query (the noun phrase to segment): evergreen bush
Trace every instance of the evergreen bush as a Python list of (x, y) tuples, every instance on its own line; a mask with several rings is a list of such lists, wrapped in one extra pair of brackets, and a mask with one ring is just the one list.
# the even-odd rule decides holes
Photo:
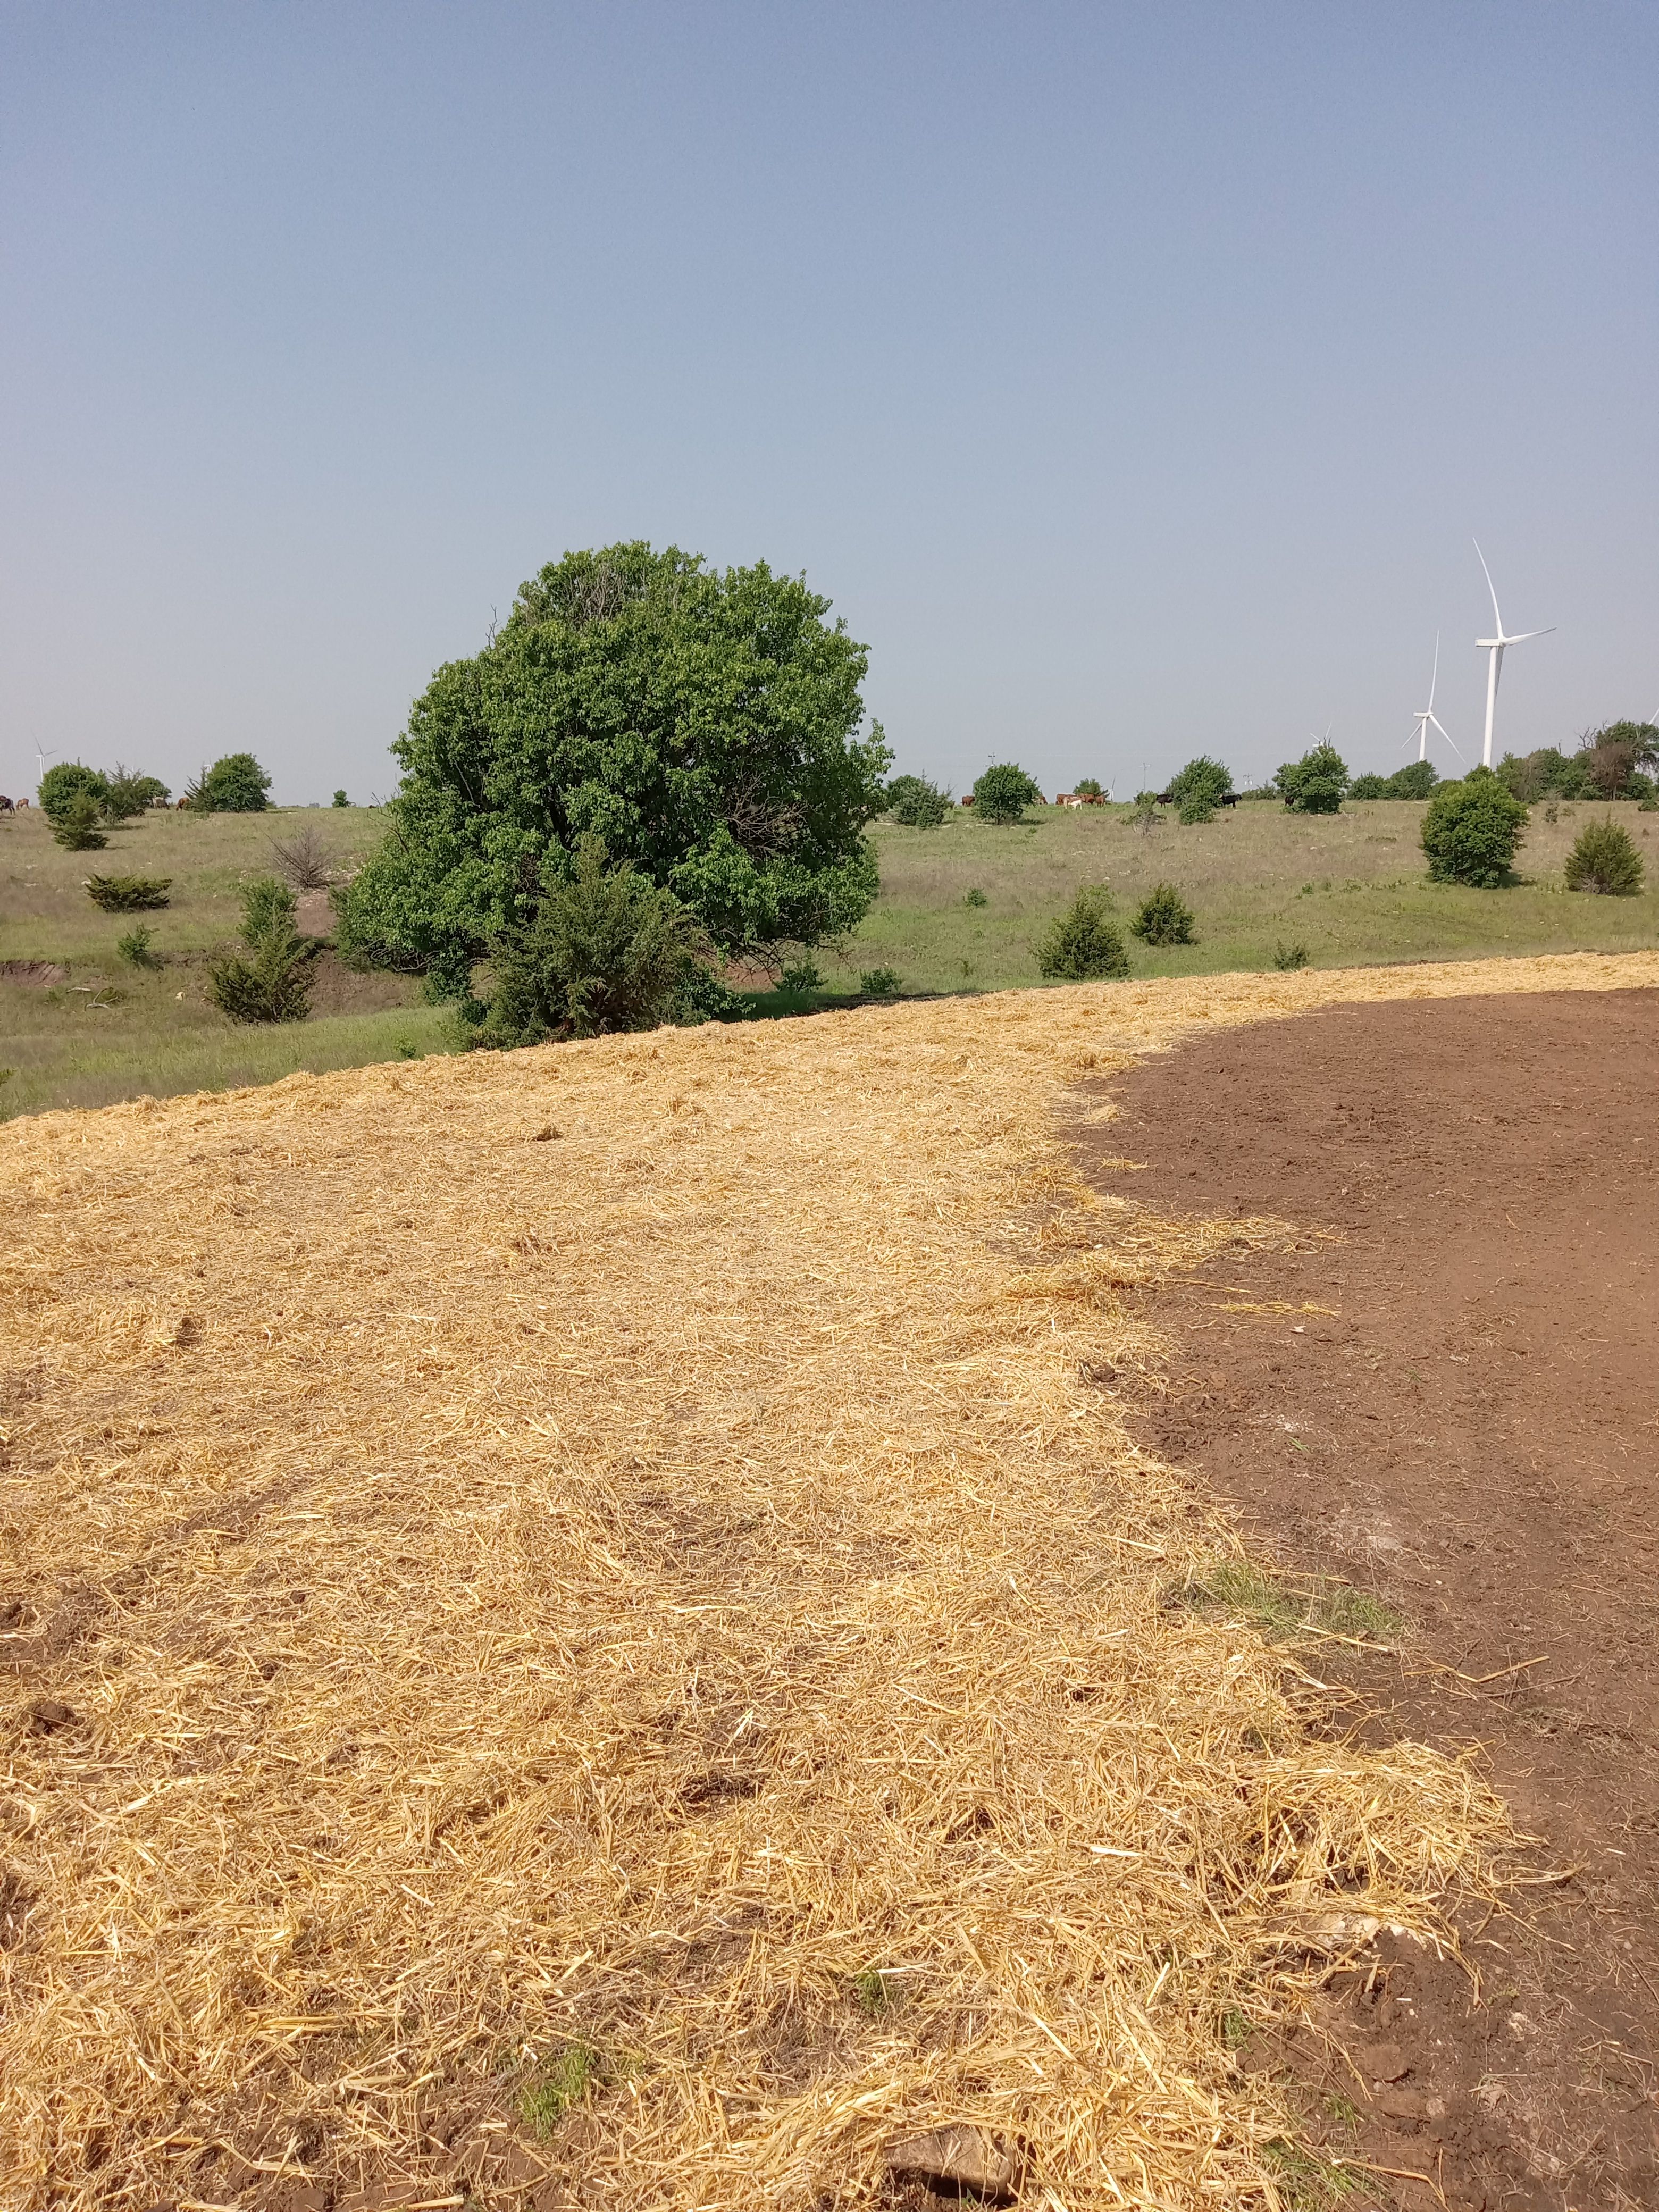
[(1132, 933), (1152, 947), (1160, 947), (1194, 943), (1195, 917), (1174, 885), (1160, 882), (1145, 899), (1130, 927)]
[(976, 819), (1000, 826), (1020, 823), (1027, 806), (1042, 802), (1042, 791), (1034, 780), (1015, 763), (998, 763), (984, 770), (973, 787), (973, 805)]
[(163, 961), (152, 949), (153, 932), (148, 925), (139, 924), (133, 930), (116, 939), (116, 950), (118, 957), (128, 964), (143, 969), (155, 970), (161, 968)]
[(627, 861), (612, 866), (602, 841), (585, 836), (566, 868), (545, 884), (539, 904), (528, 925), (501, 935), (490, 948), (495, 981), (483, 1020), (469, 1042), (488, 1048), (511, 1048), (567, 1037), (654, 1029), (687, 1014), (689, 990), (710, 948), (702, 929), (687, 907)]
[(1568, 890), (1612, 896), (1634, 896), (1643, 890), (1644, 871), (1642, 859), (1627, 831), (1610, 820), (1588, 823), (1577, 837), (1565, 866), (1565, 878)]
[(938, 787), (924, 777), (905, 775), (894, 779), (887, 787), (888, 812), (893, 820), (902, 825), (927, 829), (939, 827), (951, 812), (952, 802), (949, 791)]
[(1112, 897), (1105, 884), (1081, 886), (1069, 908), (1055, 920), (1037, 946), (1038, 968), (1044, 978), (1069, 981), (1088, 981), (1127, 976), (1131, 969), (1121, 935), (1109, 917)]
[(208, 991), (211, 1001), (231, 1019), (245, 1023), (276, 1023), (302, 1020), (308, 1012), (315, 959), (323, 948), (320, 940), (302, 939), (295, 927), (296, 902), (292, 890), (275, 878), (258, 878), (243, 889), (241, 936), (248, 952), (210, 962)]
[(83, 791), (64, 803), (54, 821), (53, 839), (61, 848), (76, 852), (102, 850), (109, 842), (100, 827), (100, 805), (90, 793)]
[(152, 878), (134, 875), (105, 877), (94, 874), (86, 878), (84, 886), (93, 902), (104, 911), (122, 913), (161, 908), (168, 905), (171, 878)]

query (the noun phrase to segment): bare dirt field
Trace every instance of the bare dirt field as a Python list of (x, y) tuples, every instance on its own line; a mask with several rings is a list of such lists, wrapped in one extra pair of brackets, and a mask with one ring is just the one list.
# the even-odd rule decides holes
[[(17, 1118), (0, 1138), (0, 2203), (32, 2212), (388, 2212), (426, 2204), (500, 2212), (803, 2212), (905, 2204), (953, 2173), (1049, 2212), (1477, 2201), (1487, 2181), (1431, 2136), (1422, 2053), (1382, 2030), (1445, 1954), (1514, 1934), (1550, 1853), (1527, 1847), (1437, 1705), (1383, 1721), (1341, 1654), (1387, 1672), (1388, 1615), (1322, 1602), (1304, 1623), (1246, 1601), (1271, 1586), (1188, 1441), (1149, 1449), (1150, 1377), (1178, 1376), (1200, 1281), (1265, 1282), (1317, 1220), (1231, 1208), (1246, 1185), (1104, 1194), (1080, 1173), (1069, 1125), (1144, 1054), (1224, 1030), (1296, 1054), (1318, 1006), (1409, 1001), (1485, 1024), (1492, 994), (1573, 993), (1615, 1029), (1659, 984), (1655, 954), (1073, 987), (307, 1076), (251, 1091)], [(1479, 1675), (1488, 1655), (1401, 1587), (1412, 1652)], [(1363, 2001), (1372, 2075), (1345, 2106), (1314, 2070)]]
[[(1482, 1914), (1464, 1930), (1480, 1982), (1397, 1945), (1382, 2002), (1329, 2005), (1331, 2081), (1359, 2112), (1368, 2155), (1382, 2165), (1431, 2164), (1454, 2201), (1558, 2207), (1659, 2203), (1659, 1002), (1648, 992), (1342, 1007), (1188, 1042), (1112, 1086), (1121, 1116), (1086, 1142), (1139, 1164), (1105, 1170), (1103, 1182), (1157, 1214), (1280, 1218), (1288, 1234), (1149, 1293), (1149, 1310), (1176, 1352), (1164, 1371), (1125, 1383), (1137, 1431), (1164, 1457), (1201, 1473), (1234, 1502), (1250, 1543), (1297, 1577), (1335, 1576), (1382, 1599), (1404, 1619), (1396, 1656), (1328, 1638), (1314, 1671), (1352, 1691), (1370, 1740), (1425, 1739), (1454, 1752), (1478, 1743), (1480, 1760), (1524, 1828), (1539, 1838), (1536, 1929)], [(1261, 2063), (1310, 2066), (1307, 2038), (1261, 2045)]]

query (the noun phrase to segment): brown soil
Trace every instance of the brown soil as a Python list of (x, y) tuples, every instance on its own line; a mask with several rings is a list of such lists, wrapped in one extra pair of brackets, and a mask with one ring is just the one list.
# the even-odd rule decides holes
[[(1276, 1218), (1291, 1227), (1267, 1250), (1237, 1251), (1148, 1302), (1176, 1347), (1169, 1373), (1123, 1384), (1145, 1443), (1203, 1474), (1235, 1503), (1248, 1536), (1293, 1577), (1331, 1575), (1377, 1595), (1408, 1621), (1396, 1656), (1325, 1640), (1297, 1656), (1334, 1689), (1334, 1721), (1454, 1747), (1474, 1746), (1536, 1847), (1514, 1916), (1467, 1920), (1464, 1970), (1397, 1938), (1333, 1987), (1313, 2019), (1249, 2050), (1245, 2063), (1292, 2067), (1328, 2115), (1327, 2140), (1382, 2167), (1428, 2173), (1449, 2204), (1567, 2208), (1659, 2204), (1659, 994), (1637, 992), (1395, 1003), (1334, 1009), (1212, 1036), (1147, 1062), (1112, 1087), (1121, 1116), (1084, 1138), (1101, 1186), (1162, 1214)], [(1432, 2203), (1422, 2185), (1375, 2176), (1386, 2198)]]

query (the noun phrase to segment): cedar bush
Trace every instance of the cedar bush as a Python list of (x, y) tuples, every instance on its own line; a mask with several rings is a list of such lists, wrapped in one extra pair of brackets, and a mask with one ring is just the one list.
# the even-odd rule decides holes
[(1174, 884), (1160, 882), (1145, 899), (1130, 927), (1132, 933), (1150, 946), (1158, 947), (1194, 943), (1195, 917)]
[(1121, 935), (1109, 916), (1113, 902), (1106, 884), (1081, 886), (1069, 908), (1058, 916), (1036, 947), (1040, 974), (1051, 980), (1083, 981), (1121, 977), (1130, 973), (1130, 964)]
[(1528, 811), (1492, 770), (1479, 766), (1461, 781), (1446, 781), (1437, 789), (1425, 812), (1420, 836), (1432, 879), (1486, 889), (1499, 887), (1508, 874), (1528, 818)]
[(602, 842), (588, 836), (580, 840), (568, 870), (549, 883), (529, 924), (501, 935), (492, 945), (493, 989), (482, 1021), (468, 1042), (485, 1048), (510, 1048), (568, 1037), (653, 1029), (692, 1014), (696, 974), (706, 966), (709, 943), (696, 918), (683, 903), (627, 861), (612, 866)]
[(1172, 780), (1169, 788), (1169, 802), (1177, 809), (1180, 822), (1190, 825), (1212, 821), (1219, 802), (1233, 790), (1231, 771), (1222, 763), (1210, 757), (1200, 755), (1186, 763)]
[(93, 817), (95, 821), (108, 794), (108, 780), (100, 772), (76, 762), (60, 763), (45, 771), (39, 784), (38, 797), (40, 808), (55, 828), (65, 818), (73, 804), (84, 798), (94, 801)]
[(231, 1019), (246, 1024), (301, 1021), (308, 1013), (314, 961), (323, 948), (320, 940), (301, 939), (295, 926), (296, 902), (292, 890), (275, 878), (264, 878), (247, 884), (242, 893), (243, 918), (240, 931), (247, 955), (232, 955), (210, 963), (208, 990), (211, 1002)]
[(153, 878), (136, 875), (106, 876), (94, 874), (86, 878), (84, 886), (93, 902), (104, 911), (119, 913), (155, 909), (167, 906), (172, 878)]
[(116, 950), (118, 957), (129, 965), (145, 970), (158, 970), (164, 965), (162, 958), (152, 950), (153, 932), (148, 925), (139, 924), (133, 930), (116, 939)]
[(54, 819), (53, 841), (65, 849), (76, 852), (103, 850), (109, 842), (99, 825), (101, 805), (86, 791), (68, 799)]
[(1608, 896), (1634, 896), (1643, 890), (1644, 870), (1640, 854), (1626, 830), (1610, 820), (1588, 823), (1577, 836), (1566, 861), (1564, 874), (1568, 890)]

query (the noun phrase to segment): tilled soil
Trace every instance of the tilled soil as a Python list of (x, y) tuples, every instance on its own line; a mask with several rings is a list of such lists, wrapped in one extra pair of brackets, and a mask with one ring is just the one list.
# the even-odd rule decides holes
[(1304, 2081), (1331, 2146), (1370, 2160), (1376, 2189), (1404, 2203), (1562, 2209), (1659, 2204), (1659, 994), (1635, 991), (1346, 1006), (1214, 1035), (1150, 1060), (1110, 1086), (1121, 1117), (1079, 1139), (1103, 1187), (1162, 1214), (1277, 1218), (1289, 1226), (1276, 1249), (1231, 1256), (1148, 1299), (1176, 1350), (1169, 1373), (1122, 1384), (1144, 1442), (1210, 1479), (1236, 1504), (1248, 1534), (1292, 1577), (1333, 1576), (1376, 1595), (1407, 1619), (1397, 1656), (1329, 1641), (1302, 1647), (1308, 1668), (1335, 1687), (1345, 1724), (1477, 1752), (1536, 1848), (1516, 1911), (1465, 1926), (1466, 1971), (1396, 1939), (1332, 1989), (1310, 2024), (1246, 2050), (1244, 2063), (1289, 2068)]

